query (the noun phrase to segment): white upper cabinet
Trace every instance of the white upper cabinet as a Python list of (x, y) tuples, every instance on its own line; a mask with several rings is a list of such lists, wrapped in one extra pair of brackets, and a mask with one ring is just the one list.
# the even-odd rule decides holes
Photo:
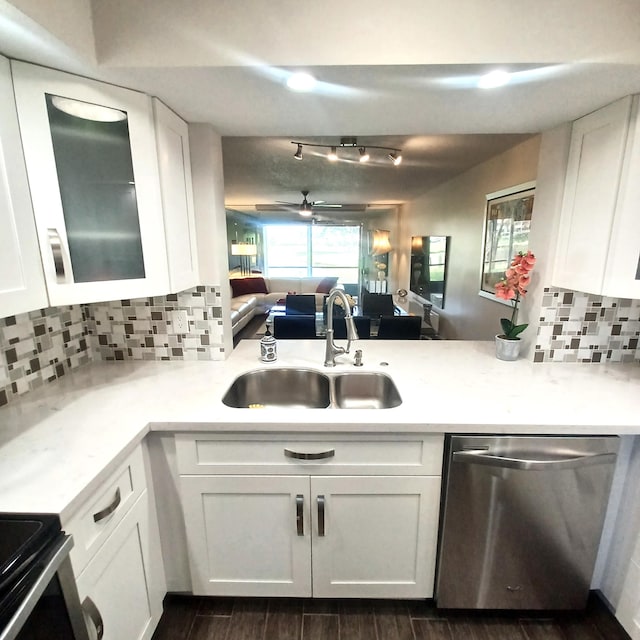
[(0, 318), (48, 306), (47, 297), (30, 196), (21, 143), (11, 78), (10, 63), (6, 58), (0, 57)]
[(151, 98), (137, 92), (25, 63), (12, 61), (16, 103), (50, 305), (59, 305), (165, 294), (169, 291), (167, 256), (152, 104)]
[(188, 126), (183, 120), (155, 97), (153, 103), (155, 122), (165, 230), (170, 278), (170, 291), (174, 293), (195, 286), (198, 282), (198, 265), (197, 258), (194, 209), (188, 133)]
[(628, 96), (574, 122), (572, 133), (558, 239), (557, 252), (552, 284), (559, 287), (608, 296), (626, 298), (640, 298), (640, 179), (640, 131), (637, 97)]

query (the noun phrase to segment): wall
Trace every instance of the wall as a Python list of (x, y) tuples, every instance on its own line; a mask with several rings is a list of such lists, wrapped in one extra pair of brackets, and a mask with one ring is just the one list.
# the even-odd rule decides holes
[(638, 347), (640, 336), (640, 300), (618, 299), (549, 287), (543, 289), (542, 306), (539, 311), (540, 318), (533, 356), (534, 362), (575, 362), (588, 363), (627, 362), (640, 361), (640, 351)]
[(400, 221), (400, 254), (397, 258), (398, 287), (409, 289), (409, 261), (411, 236), (434, 235), (451, 235), (445, 307), (440, 312), (440, 333), (446, 339), (490, 340), (500, 329), (499, 319), (505, 315), (508, 307), (478, 296), (481, 264), (486, 194), (536, 179), (541, 136), (534, 136), (523, 143), (477, 166), (404, 206)]
[[(88, 333), (92, 341), (92, 347), (98, 360), (222, 360), (225, 355), (220, 287), (199, 286), (183, 292), (161, 296), (92, 304), (84, 306)], [(171, 320), (170, 312), (177, 309), (187, 311), (188, 331), (179, 334)]]
[(7, 404), (22, 394), (35, 389), (64, 375), (70, 370), (87, 363), (93, 359), (93, 353), (82, 308), (77, 306), (54, 307), (0, 319), (0, 406)]

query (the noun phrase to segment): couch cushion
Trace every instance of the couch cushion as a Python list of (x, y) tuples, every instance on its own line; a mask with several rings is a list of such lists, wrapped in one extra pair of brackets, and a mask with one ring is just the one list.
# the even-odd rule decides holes
[(317, 286), (315, 292), (318, 293), (329, 294), (332, 288), (336, 286), (338, 279), (337, 277), (324, 277)]
[(249, 277), (245, 278), (230, 278), (230, 284), (232, 291), (232, 296), (235, 297), (242, 295), (254, 293), (268, 293), (268, 290), (265, 281), (263, 277)]
[(287, 278), (283, 277), (270, 277), (268, 280), (268, 288), (270, 293), (281, 293), (285, 295), (288, 293), (301, 293), (300, 286), (301, 279), (296, 277), (291, 277)]

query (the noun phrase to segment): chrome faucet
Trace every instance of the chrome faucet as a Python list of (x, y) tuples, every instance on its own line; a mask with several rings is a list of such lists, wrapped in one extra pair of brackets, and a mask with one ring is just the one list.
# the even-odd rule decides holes
[[(348, 300), (344, 292), (334, 287), (330, 292), (327, 301), (326, 307), (327, 319), (326, 340), (325, 359), (324, 366), (331, 367), (335, 366), (335, 356), (349, 353), (352, 340), (358, 340), (359, 338), (355, 325)], [(347, 344), (346, 348), (335, 345), (334, 341), (333, 316), (333, 307), (336, 298), (340, 298), (344, 307), (347, 338)]]

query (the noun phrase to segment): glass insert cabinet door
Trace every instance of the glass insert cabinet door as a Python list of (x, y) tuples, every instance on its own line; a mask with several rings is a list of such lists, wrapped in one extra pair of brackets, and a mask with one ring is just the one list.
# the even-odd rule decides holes
[(24, 63), (12, 63), (17, 107), (40, 246), (51, 304), (68, 304), (162, 294), (168, 292), (168, 270), (151, 99), (144, 94)]
[(46, 102), (74, 282), (84, 282), (144, 278), (145, 272), (131, 153), (127, 112), (59, 96), (45, 94)]

